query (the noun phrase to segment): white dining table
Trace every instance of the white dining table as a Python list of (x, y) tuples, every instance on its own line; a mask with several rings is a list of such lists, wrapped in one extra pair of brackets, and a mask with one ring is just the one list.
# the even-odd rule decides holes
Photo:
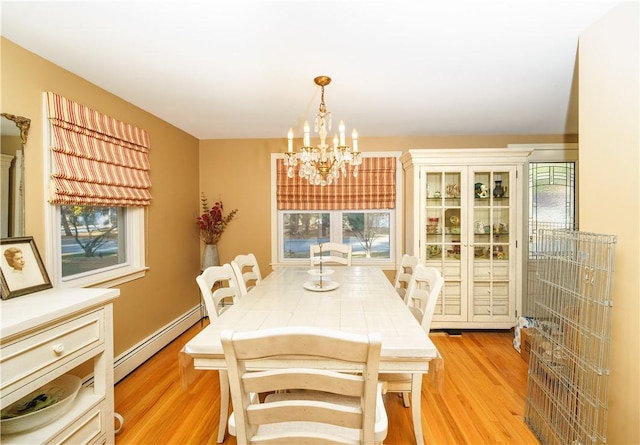
[[(229, 400), (229, 392), (224, 355), (220, 340), (220, 333), (224, 330), (248, 331), (287, 326), (313, 326), (357, 333), (379, 332), (382, 337), (380, 364), (380, 373), (414, 373), (411, 399), (412, 419), (421, 419), (420, 410), (422, 375), (429, 372), (430, 362), (439, 357), (437, 349), (403, 302), (382, 270), (376, 267), (355, 267), (336, 266), (323, 269), (323, 289), (315, 288), (313, 283), (319, 281), (318, 270), (301, 267), (286, 267), (276, 269), (245, 295), (236, 302), (186, 344), (182, 352), (192, 359), (193, 367), (198, 370), (220, 370), (221, 411), (218, 444), (224, 440)], [(331, 369), (345, 370), (344, 364), (321, 361), (305, 361), (305, 365)], [(417, 444), (424, 444), (421, 421), (414, 421), (414, 431)], [(260, 362), (260, 369), (294, 365), (280, 361)]]

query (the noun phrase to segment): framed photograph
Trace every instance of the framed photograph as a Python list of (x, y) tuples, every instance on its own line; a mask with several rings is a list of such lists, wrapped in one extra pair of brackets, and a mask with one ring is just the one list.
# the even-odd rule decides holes
[(0, 249), (2, 253), (0, 257), (1, 285), (1, 298), (4, 300), (50, 288), (53, 287), (38, 251), (33, 237), (26, 237), (4, 238), (0, 240)]

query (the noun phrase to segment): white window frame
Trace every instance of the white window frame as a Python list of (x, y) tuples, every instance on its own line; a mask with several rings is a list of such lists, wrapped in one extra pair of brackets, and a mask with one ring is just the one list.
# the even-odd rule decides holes
[[(331, 242), (343, 243), (343, 229), (342, 220), (344, 214), (353, 213), (389, 213), (389, 230), (390, 258), (372, 258), (364, 259), (357, 257), (352, 257), (352, 264), (371, 265), (381, 266), (386, 265), (396, 256), (395, 251), (395, 234), (395, 209), (372, 209), (370, 210), (280, 210), (277, 215), (279, 228), (283, 226), (284, 222), (284, 215), (288, 213), (295, 213), (299, 214), (310, 213), (314, 214), (319, 213), (328, 213), (330, 216), (330, 231), (328, 236)], [(278, 264), (294, 266), (308, 263), (309, 259), (291, 258), (285, 258), (280, 256), (284, 251), (284, 239), (278, 235), (278, 246), (277, 250), (278, 260)]]
[[(45, 202), (45, 260), (50, 281), (54, 287), (87, 287), (100, 285), (106, 287), (116, 286), (126, 282), (144, 277), (146, 270), (146, 232), (145, 227), (146, 209), (141, 207), (126, 207), (124, 213), (125, 225), (124, 229), (125, 237), (124, 245), (127, 262), (69, 277), (62, 277), (60, 223), (60, 207)], [(45, 176), (44, 181), (44, 197), (49, 196), (49, 179), (53, 171), (53, 165), (51, 153), (52, 138), (49, 120), (47, 114), (47, 95), (43, 92), (43, 155)]]
[[(403, 170), (400, 160), (401, 152), (379, 152), (361, 152), (362, 157), (396, 157), (396, 196), (395, 209), (386, 209), (370, 210), (372, 212), (381, 212), (386, 211), (390, 212), (390, 259), (368, 259), (354, 258), (351, 264), (362, 266), (374, 266), (389, 270), (395, 270), (396, 264), (402, 256), (404, 218), (403, 203)], [(330, 213), (332, 218), (334, 214), (350, 211), (359, 212), (369, 212), (369, 210), (354, 210), (348, 209), (341, 210), (279, 211), (277, 207), (277, 159), (284, 159), (283, 153), (271, 153), (271, 264), (273, 268), (308, 264), (309, 259), (296, 259), (286, 260), (280, 259), (279, 254), (283, 247), (283, 241), (280, 236), (283, 222), (282, 213)], [(332, 219), (331, 237), (341, 237), (342, 224), (334, 224)], [(341, 232), (337, 236), (334, 231)]]

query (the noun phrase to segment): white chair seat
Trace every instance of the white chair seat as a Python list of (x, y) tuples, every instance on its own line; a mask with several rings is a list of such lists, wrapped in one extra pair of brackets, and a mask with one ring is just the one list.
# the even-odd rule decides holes
[[(380, 379), (389, 384), (400, 383), (411, 382), (412, 378), (412, 374), (408, 373), (396, 373), (390, 374), (384, 373), (386, 374), (380, 374)], [(389, 388), (384, 388), (387, 389)]]

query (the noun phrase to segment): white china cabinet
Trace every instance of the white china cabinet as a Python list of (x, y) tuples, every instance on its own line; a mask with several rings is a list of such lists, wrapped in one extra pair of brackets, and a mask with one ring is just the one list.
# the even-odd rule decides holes
[(426, 149), (408, 151), (401, 158), (405, 172), (407, 206), (406, 225), (406, 252), (418, 256), (424, 264), (439, 268), (446, 281), (438, 300), (431, 328), (458, 330), (471, 328), (506, 329), (515, 326), (522, 301), (524, 248), (523, 242), (525, 187), (524, 168), (530, 151), (521, 149)]
[(2, 436), (0, 440), (1, 444), (89, 444), (114, 444), (113, 314), (112, 302), (119, 294), (119, 289), (106, 289), (55, 288), (1, 301), (0, 362), (0, 384), (1, 408), (5, 408), (51, 381), (85, 363), (91, 364), (93, 372), (93, 385), (83, 386), (67, 412), (55, 421), (33, 430)]

